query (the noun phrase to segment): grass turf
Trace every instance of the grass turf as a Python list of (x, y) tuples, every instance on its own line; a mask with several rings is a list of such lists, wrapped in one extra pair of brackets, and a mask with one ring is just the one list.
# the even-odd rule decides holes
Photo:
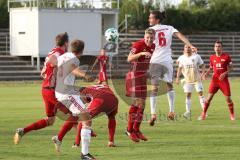
[[(216, 94), (210, 107), (208, 114), (209, 115), (206, 121), (197, 121), (197, 117), (199, 116), (201, 111), (198, 96), (194, 93), (192, 99), (192, 120), (184, 120), (181, 115), (185, 112), (185, 97), (181, 86), (175, 86), (176, 94), (176, 112), (178, 116), (176, 121), (167, 121), (164, 116), (168, 111), (168, 103), (165, 95), (158, 98), (158, 110), (162, 113), (159, 117), (157, 124), (153, 127), (148, 126), (146, 119), (149, 117), (149, 98), (147, 101), (145, 122), (142, 123), (141, 129), (145, 135), (150, 139), (146, 142), (134, 143), (123, 133), (127, 125), (126, 116), (129, 107), (123, 100), (119, 99), (119, 113), (117, 117), (117, 127), (115, 141), (118, 147), (116, 148), (106, 148), (108, 140), (107, 118), (103, 116), (93, 121), (93, 127), (98, 136), (92, 139), (90, 147), (90, 152), (101, 160), (149, 160), (211, 160), (215, 159), (222, 160), (235, 160), (240, 159), (240, 133), (238, 109), (240, 104), (239, 99), (239, 94), (240, 88), (239, 79), (231, 79), (232, 97), (235, 104), (236, 122), (231, 122), (229, 118), (229, 114), (225, 99), (221, 92)], [(71, 148), (74, 140), (74, 130), (67, 134), (62, 145), (62, 152), (60, 155), (56, 154), (51, 139), (52, 136), (57, 134), (63, 121), (57, 119), (55, 125), (39, 131), (34, 131), (24, 136), (20, 144), (15, 146), (13, 143), (13, 137), (16, 128), (25, 126), (45, 116), (45, 112), (41, 96), (41, 86), (39, 82), (4, 82), (0, 84), (0, 95), (1, 99), (0, 104), (0, 159), (9, 160), (44, 160), (48, 159), (55, 160), (70, 160), (79, 159), (80, 149), (75, 150)], [(209, 80), (204, 83), (206, 97)], [(123, 86), (117, 86), (124, 88)]]

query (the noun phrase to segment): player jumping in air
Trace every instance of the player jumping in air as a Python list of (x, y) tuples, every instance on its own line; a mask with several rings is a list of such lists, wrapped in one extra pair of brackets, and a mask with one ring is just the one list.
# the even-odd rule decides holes
[[(108, 119), (109, 139), (108, 146), (111, 147), (116, 147), (115, 143), (114, 142), (114, 138), (116, 127), (116, 121), (115, 117), (117, 113), (118, 109), (118, 100), (117, 98), (109, 87), (110, 86), (104, 85), (93, 85), (95, 86), (84, 87), (80, 89), (80, 93), (82, 98), (84, 102), (89, 103), (88, 107), (87, 108), (92, 118), (94, 118), (98, 116), (103, 113), (107, 115)], [(79, 123), (78, 126), (75, 142), (73, 147), (78, 147), (80, 143), (81, 138), (80, 134), (82, 129), (82, 123)]]
[[(199, 95), (200, 104), (203, 110), (205, 101), (203, 93), (202, 77), (205, 72), (205, 66), (203, 61), (200, 56), (196, 53), (193, 53), (190, 46), (186, 45), (184, 47), (184, 54), (179, 57), (177, 61), (178, 63), (178, 68), (176, 80), (176, 84), (179, 84), (179, 80), (181, 73), (183, 74), (185, 81), (183, 88), (184, 88), (184, 92), (186, 93), (186, 102), (185, 100), (186, 106), (186, 111), (183, 116), (188, 119), (190, 118), (191, 114), (191, 97), (194, 86)], [(200, 73), (200, 69), (202, 69), (202, 76)]]
[(52, 51), (48, 53), (48, 55), (45, 60), (44, 65), (44, 66), (41, 72), (41, 76), (43, 77), (42, 88), (42, 95), (45, 105), (46, 115), (47, 117), (40, 120), (27, 126), (24, 128), (18, 128), (15, 134), (14, 139), (14, 143), (17, 144), (20, 142), (22, 136), (32, 131), (33, 130), (38, 130), (54, 124), (55, 120), (55, 105), (57, 104), (57, 100), (55, 96), (56, 75), (57, 58), (66, 52), (68, 48), (68, 35), (67, 33), (63, 33), (56, 36), (55, 40), (56, 44), (56, 47), (52, 49)]
[(172, 36), (176, 36), (178, 38), (185, 44), (191, 47), (191, 49), (196, 50), (196, 49), (183, 34), (181, 34), (178, 30), (171, 26), (161, 24), (161, 23), (166, 17), (165, 12), (156, 11), (152, 11), (149, 16), (149, 21), (150, 25), (155, 31), (156, 32), (155, 37), (155, 49), (150, 61), (150, 69), (152, 88), (152, 92), (150, 98), (151, 116), (152, 114), (149, 124), (153, 126), (156, 119), (156, 104), (158, 89), (159, 84), (160, 80), (167, 83), (167, 87), (168, 89), (167, 94), (169, 105), (169, 111), (168, 118), (172, 120), (174, 119), (174, 110), (175, 90), (174, 92), (172, 81), (173, 83), (173, 61), (171, 56), (172, 54), (171, 46), (172, 42)]
[(220, 89), (225, 96), (228, 106), (230, 113), (230, 118), (232, 121), (235, 120), (234, 110), (234, 106), (233, 102), (231, 98), (231, 92), (228, 77), (229, 72), (233, 69), (230, 55), (222, 51), (222, 42), (220, 41), (216, 41), (214, 47), (215, 54), (211, 55), (210, 60), (210, 66), (206, 73), (205, 74), (204, 78), (208, 76), (211, 71), (213, 71), (213, 74), (211, 82), (209, 87), (208, 96), (205, 102), (204, 110), (199, 118), (199, 120), (205, 120), (207, 111), (212, 99), (215, 94)]
[(147, 141), (147, 139), (140, 131), (140, 127), (143, 117), (144, 110), (145, 106), (145, 102), (147, 94), (147, 71), (149, 67), (149, 62), (155, 47), (153, 43), (155, 35), (155, 31), (152, 29), (146, 29), (145, 32), (144, 39), (136, 42), (133, 44), (132, 48), (128, 57), (128, 61), (131, 62), (131, 68), (129, 72), (127, 73), (126, 78), (126, 96), (132, 97), (132, 103), (129, 109), (128, 122), (126, 133), (133, 141), (138, 142), (141, 140)]
[(56, 88), (55, 92), (57, 100), (67, 107), (71, 113), (71, 114), (61, 129), (58, 135), (53, 137), (52, 139), (55, 145), (56, 151), (60, 151), (61, 142), (65, 134), (71, 129), (74, 124), (76, 124), (78, 119), (83, 122), (83, 128), (81, 132), (82, 143), (81, 154), (81, 160), (91, 160), (95, 159), (89, 152), (89, 147), (91, 136), (91, 117), (87, 109), (85, 104), (83, 102), (80, 97), (79, 91), (79, 87), (74, 86), (75, 84), (75, 77), (80, 77), (84, 78), (89, 81), (93, 81), (93, 78), (85, 74), (86, 73), (79, 69), (79, 63), (80, 65), (79, 59), (83, 52), (84, 48), (84, 42), (80, 40), (75, 40), (71, 42), (71, 52), (66, 53), (58, 58), (58, 68), (56, 82)]

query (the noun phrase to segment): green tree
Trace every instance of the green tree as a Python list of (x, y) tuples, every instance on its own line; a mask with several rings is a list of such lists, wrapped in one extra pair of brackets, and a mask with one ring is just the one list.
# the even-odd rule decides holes
[(1, 16), (0, 21), (0, 28), (8, 28), (9, 26), (9, 15), (8, 11), (7, 0), (0, 0), (0, 18)]

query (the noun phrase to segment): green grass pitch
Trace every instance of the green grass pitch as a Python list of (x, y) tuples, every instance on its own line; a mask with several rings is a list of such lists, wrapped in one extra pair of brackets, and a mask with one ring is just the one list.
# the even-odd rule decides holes
[[(150, 127), (146, 121), (142, 124), (141, 130), (150, 140), (146, 142), (134, 143), (123, 133), (126, 127), (126, 114), (128, 110), (128, 105), (120, 99), (119, 108), (119, 113), (117, 117), (117, 128), (115, 141), (118, 147), (116, 148), (110, 148), (106, 147), (108, 141), (107, 126), (107, 118), (103, 116), (93, 121), (93, 130), (99, 135), (91, 140), (90, 151), (97, 158), (101, 160), (195, 160), (240, 160), (240, 119), (239, 115), (240, 97), (240, 79), (231, 79), (232, 98), (235, 104), (236, 122), (230, 122), (228, 109), (223, 95), (219, 92), (215, 96), (209, 110), (207, 121), (197, 121), (197, 117), (199, 116), (201, 111), (198, 97), (194, 92), (192, 100), (192, 120), (184, 120), (181, 116), (185, 110), (185, 97), (181, 86), (175, 86), (176, 94), (176, 112), (179, 118), (175, 121), (167, 121), (162, 117), (154, 127)], [(62, 153), (59, 155), (55, 153), (54, 146), (50, 138), (57, 134), (63, 121), (57, 119), (55, 125), (39, 131), (34, 131), (24, 136), (20, 144), (15, 146), (13, 143), (13, 137), (16, 128), (22, 127), (39, 119), (45, 116), (45, 112), (41, 95), (41, 86), (39, 82), (1, 82), (0, 88), (0, 160), (75, 160), (79, 159), (80, 149), (75, 150), (71, 148), (74, 140), (75, 129), (65, 136), (62, 146)], [(164, 95), (158, 98), (158, 110), (164, 114), (168, 112), (168, 108), (167, 97)], [(149, 114), (149, 98), (147, 100), (145, 113)], [(204, 84), (206, 97), (209, 83), (207, 80)]]

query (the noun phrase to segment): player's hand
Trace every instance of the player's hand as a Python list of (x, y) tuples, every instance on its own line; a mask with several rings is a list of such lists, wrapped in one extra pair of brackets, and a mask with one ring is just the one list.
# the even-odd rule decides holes
[(226, 78), (227, 73), (226, 72), (222, 73), (219, 77), (220, 82), (221, 81), (224, 80), (225, 76)]
[(147, 52), (141, 52), (141, 55), (146, 57), (147, 58), (151, 57), (151, 53)]
[(206, 80), (207, 77), (205, 73), (202, 73), (201, 78), (201, 80)]
[(84, 76), (86, 77), (84, 77), (87, 82), (93, 82), (94, 80), (95, 79), (91, 76), (87, 75)]

